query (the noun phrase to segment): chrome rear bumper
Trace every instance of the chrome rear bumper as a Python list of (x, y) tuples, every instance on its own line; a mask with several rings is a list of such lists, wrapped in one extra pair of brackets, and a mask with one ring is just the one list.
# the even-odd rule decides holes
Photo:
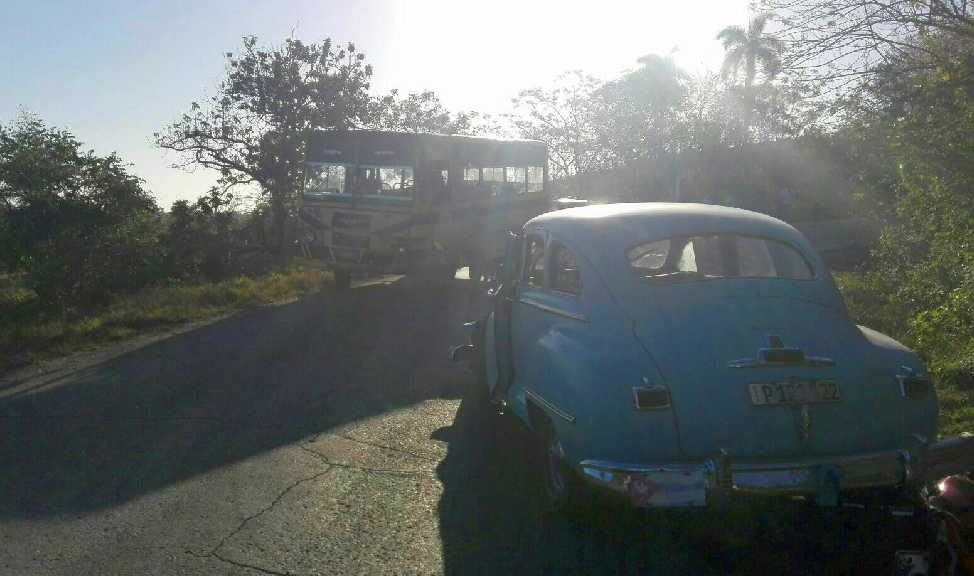
[(586, 459), (579, 464), (582, 476), (591, 483), (627, 497), (634, 505), (642, 507), (677, 507), (704, 506), (729, 494), (808, 496), (825, 505), (833, 503), (841, 491), (885, 487), (896, 487), (928, 483), (946, 475), (974, 469), (974, 437), (965, 435), (934, 444), (917, 441), (915, 447), (837, 457), (779, 461), (734, 461), (724, 454), (701, 462), (653, 464), (629, 464)]

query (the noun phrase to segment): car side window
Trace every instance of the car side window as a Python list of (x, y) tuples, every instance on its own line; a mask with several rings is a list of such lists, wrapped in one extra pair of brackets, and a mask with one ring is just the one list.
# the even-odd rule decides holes
[(544, 240), (541, 236), (532, 235), (527, 238), (526, 257), (524, 271), (524, 280), (528, 285), (536, 287), (543, 287), (544, 283)]
[(551, 289), (558, 291), (577, 295), (581, 294), (582, 288), (581, 275), (575, 257), (568, 248), (561, 244), (553, 243), (550, 250), (551, 268)]

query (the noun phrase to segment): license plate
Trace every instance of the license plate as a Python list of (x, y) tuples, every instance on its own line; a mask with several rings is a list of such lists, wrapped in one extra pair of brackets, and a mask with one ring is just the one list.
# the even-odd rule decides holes
[(840, 398), (837, 383), (833, 380), (789, 380), (765, 383), (750, 383), (749, 388), (752, 404), (757, 405), (783, 405), (838, 402)]

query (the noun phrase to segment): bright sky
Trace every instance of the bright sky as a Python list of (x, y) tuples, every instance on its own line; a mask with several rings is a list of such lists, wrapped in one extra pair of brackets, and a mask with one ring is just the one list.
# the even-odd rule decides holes
[(176, 199), (194, 199), (216, 179), (208, 172), (187, 173), (168, 166), (176, 159), (151, 145), (151, 136), (187, 110), (190, 102), (212, 92), (224, 73), (223, 52), (238, 50), (241, 36), (252, 34), (272, 44), (292, 35), (308, 42), (329, 38), (356, 42), (374, 68), (373, 88), (382, 92), (398, 87), (402, 93), (432, 88), (449, 108), (504, 113), (519, 90), (546, 84), (564, 70), (580, 69), (605, 79), (635, 66), (635, 59), (649, 53), (673, 53), (679, 64), (692, 73), (719, 68), (722, 50), (714, 35), (726, 24), (746, 24), (748, 0), (703, 0), (676, 2), (671, 0), (595, 1), (489, 0), (485, 1), (325, 0), (258, 1), (254, 0), (119, 0), (98, 2), (3, 0), (0, 28), (0, 123), (11, 122), (22, 108), (40, 115), (48, 124), (66, 128), (99, 153), (118, 152), (146, 182), (165, 209)]

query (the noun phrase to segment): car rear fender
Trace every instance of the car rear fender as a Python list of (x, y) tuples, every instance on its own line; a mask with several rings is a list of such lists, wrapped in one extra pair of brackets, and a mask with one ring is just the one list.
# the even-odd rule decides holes
[(680, 458), (679, 428), (671, 406), (649, 409), (635, 405), (635, 391), (661, 385), (662, 378), (652, 358), (636, 337), (631, 320), (614, 301), (600, 278), (586, 284), (587, 318), (585, 322), (555, 322), (539, 340), (537, 357), (544, 366), (543, 377), (520, 378), (529, 370), (516, 367), (517, 376), (509, 398), (509, 406), (530, 425), (530, 409), (543, 411), (558, 435), (569, 461), (574, 465), (586, 458), (632, 459), (647, 460)]

